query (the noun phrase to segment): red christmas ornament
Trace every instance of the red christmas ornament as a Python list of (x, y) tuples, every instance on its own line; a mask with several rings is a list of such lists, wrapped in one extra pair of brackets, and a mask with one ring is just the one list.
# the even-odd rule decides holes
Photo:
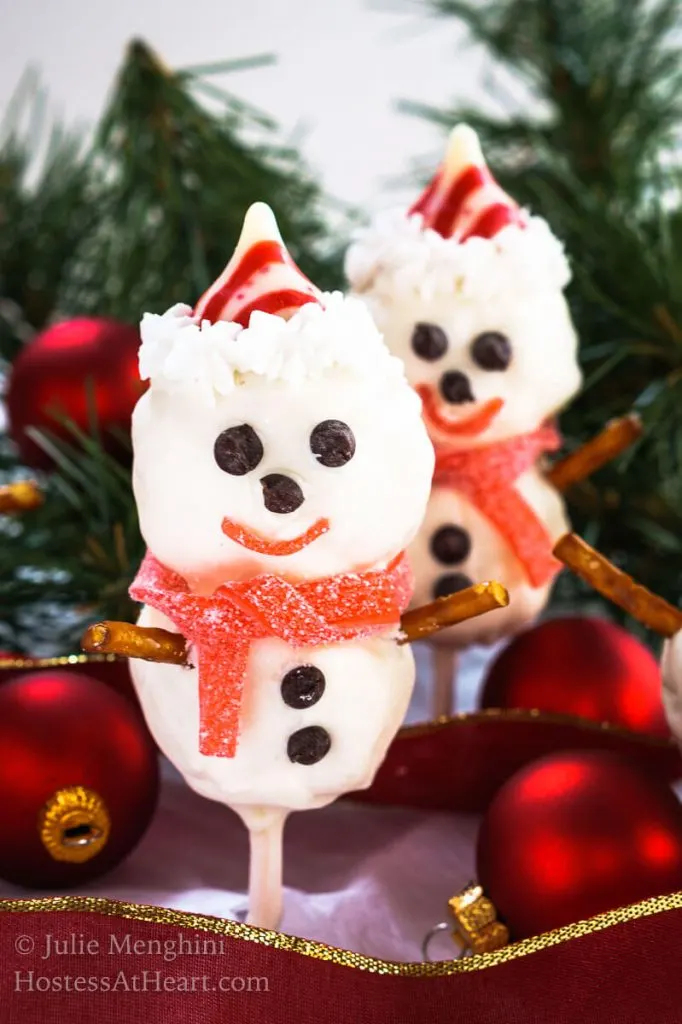
[(546, 931), (646, 898), (682, 889), (682, 808), (669, 787), (617, 755), (598, 752), (567, 752), (546, 757), (521, 770), (501, 788), (490, 806), (480, 829), (477, 850), (478, 879), (516, 940)]
[(36, 888), (75, 887), (113, 868), (132, 850), (147, 828), (155, 808), (158, 791), (158, 767), (155, 747), (133, 704), (99, 681), (66, 671), (48, 670), (23, 675), (0, 686), (0, 877), (19, 885)]
[(665, 738), (671, 736), (662, 705), (660, 666), (649, 649), (619, 626), (602, 619), (581, 617), (565, 617), (545, 621), (515, 637), (496, 659), (489, 671), (481, 698), (482, 707), (539, 709), (618, 725), (633, 731)]
[(25, 673), (33, 673), (38, 670), (63, 668), (70, 673), (81, 675), (103, 682), (130, 700), (138, 712), (142, 717), (142, 711), (131, 679), (128, 659), (102, 655), (67, 655), (62, 657), (42, 658), (16, 653), (0, 651), (0, 686)]
[(137, 357), (140, 340), (137, 327), (102, 318), (79, 318), (52, 326), (35, 336), (21, 351), (13, 364), (8, 386), (7, 399), (10, 435), (19, 447), (22, 458), (28, 465), (46, 468), (52, 463), (44, 451), (27, 436), (25, 428), (32, 427), (51, 432), (59, 437), (73, 442), (73, 437), (59, 420), (66, 417), (86, 433), (90, 431), (92, 403), (96, 412), (98, 427), (104, 435), (114, 427), (128, 432), (133, 408), (145, 387), (139, 378)]

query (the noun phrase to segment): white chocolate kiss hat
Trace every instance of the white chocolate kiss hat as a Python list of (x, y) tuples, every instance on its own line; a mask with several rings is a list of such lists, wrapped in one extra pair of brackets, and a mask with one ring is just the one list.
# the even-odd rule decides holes
[(461, 123), (452, 129), (443, 163), (416, 202), (407, 210), (392, 210), (377, 217), (368, 229), (361, 230), (346, 254), (346, 274), (355, 293), (378, 292), (390, 296), (412, 288), (428, 296), (441, 291), (452, 294), (454, 285), (456, 293), (478, 299), (511, 289), (515, 292), (548, 288), (563, 289), (570, 279), (570, 270), (562, 246), (543, 219), (525, 212), (495, 181), (485, 161), (477, 134), (467, 125)]
[(255, 203), (248, 209), (235, 251), (223, 272), (202, 296), (195, 306), (194, 315), (199, 320), (234, 322), (248, 328), (251, 314), (258, 311), (276, 315), (288, 321), (302, 306), (311, 303), (322, 305), (322, 294), (303, 274), (296, 265), (284, 245), (272, 210), (265, 203)]
[(162, 315), (145, 313), (141, 323), (140, 376), (151, 381), (152, 389), (171, 391), (198, 389), (208, 398), (229, 393), (237, 383), (248, 383), (248, 375), (293, 382), (322, 375), (340, 367), (383, 385), (388, 381), (405, 381), (401, 362), (390, 354), (363, 302), (337, 293), (321, 293), (299, 270), (284, 245), (272, 210), (262, 202), (249, 207), (235, 252), (220, 276), (203, 294), (194, 308), (179, 303)]
[(469, 126), (462, 124), (452, 129), (444, 160), (432, 180), (409, 210), (408, 215), (420, 214), (423, 229), (431, 229), (443, 237), (461, 243), (472, 237), (492, 239), (505, 227), (512, 225), (522, 228), (526, 226), (528, 218), (520, 209), (518, 205), (495, 181), (485, 161), (477, 134)]

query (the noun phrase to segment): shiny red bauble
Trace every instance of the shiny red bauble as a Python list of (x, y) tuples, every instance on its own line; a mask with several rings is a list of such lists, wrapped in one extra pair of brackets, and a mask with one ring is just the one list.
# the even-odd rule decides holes
[(567, 752), (543, 758), (521, 770), (500, 789), (491, 804), (480, 828), (477, 850), (477, 876), (515, 940), (534, 935), (653, 896), (682, 889), (682, 808), (669, 787), (617, 755), (598, 752)]
[(667, 738), (670, 734), (662, 705), (660, 668), (653, 654), (636, 638), (617, 625), (602, 619), (582, 617), (563, 617), (545, 621), (515, 637), (492, 664), (484, 686), (481, 701), (483, 707), (535, 709), (616, 724), (630, 730)]
[(95, 318), (79, 318), (54, 325), (38, 334), (24, 346), (15, 360), (10, 374), (6, 399), (9, 419), (9, 434), (18, 445), (22, 459), (29, 465), (45, 469), (51, 465), (50, 457), (26, 434), (27, 428), (33, 427), (73, 442), (73, 436), (63, 424), (65, 418), (86, 433), (90, 432), (93, 405), (98, 428), (103, 435), (115, 428), (129, 433), (132, 410), (144, 388), (139, 378), (137, 355), (140, 341), (138, 328), (109, 319)]
[(133, 849), (150, 823), (158, 796), (158, 766), (155, 745), (132, 702), (95, 679), (65, 671), (47, 669), (6, 681), (0, 688), (0, 878), (22, 886), (34, 888), (68, 888), (82, 884), (114, 867)]
[(84, 675), (108, 685), (131, 701), (136, 709), (142, 714), (138, 699), (131, 678), (128, 659), (102, 655), (67, 655), (52, 658), (34, 657), (24, 654), (0, 651), (0, 686), (21, 675), (47, 669), (62, 669), (77, 675)]

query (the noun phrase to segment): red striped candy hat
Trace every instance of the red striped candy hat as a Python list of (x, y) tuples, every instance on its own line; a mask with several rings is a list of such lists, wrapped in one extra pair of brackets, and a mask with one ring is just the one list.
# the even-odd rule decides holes
[(463, 242), (472, 237), (491, 239), (503, 228), (512, 225), (525, 228), (526, 218), (516, 202), (504, 192), (494, 179), (486, 164), (477, 134), (468, 125), (458, 124), (451, 132), (445, 158), (431, 182), (410, 209), (409, 214), (421, 214), (423, 227), (432, 229), (443, 237)]
[(321, 293), (299, 270), (284, 245), (273, 212), (267, 204), (258, 201), (247, 210), (241, 234), (233, 256), (220, 276), (199, 299), (194, 310), (194, 318), (213, 323), (222, 320), (248, 327), (251, 314), (256, 311), (275, 314), (287, 320), (301, 307), (309, 303), (321, 304)]

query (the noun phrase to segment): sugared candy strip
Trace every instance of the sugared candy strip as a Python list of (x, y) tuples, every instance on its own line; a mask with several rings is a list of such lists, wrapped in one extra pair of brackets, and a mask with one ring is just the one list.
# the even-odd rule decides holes
[[(441, 630), (508, 605), (509, 595), (505, 587), (496, 580), (470, 586), (465, 589), (403, 613), (400, 622), (400, 632), (396, 641), (398, 645), (422, 640)], [(189, 653), (186, 641), (182, 634), (155, 627), (141, 627), (130, 623), (106, 620), (89, 626), (81, 638), (82, 650), (91, 653), (112, 654), (160, 663), (183, 665), (189, 665)]]
[(455, 421), (441, 412), (441, 402), (431, 387), (425, 384), (417, 384), (415, 389), (422, 400), (424, 418), (428, 426), (447, 436), (475, 436), (481, 433), (489, 427), (504, 406), (504, 401), (499, 398), (493, 398), (482, 404), (472, 413)]
[(302, 550), (319, 537), (328, 532), (329, 528), (329, 522), (325, 517), (318, 520), (302, 534), (294, 538), (283, 540), (273, 540), (245, 527), (225, 516), (222, 522), (222, 531), (227, 537), (249, 550), (262, 554), (274, 556), (282, 556), (294, 554)]
[(292, 646), (313, 646), (362, 639), (399, 628), (401, 612), (407, 607), (412, 591), (412, 576), (406, 556), (402, 553), (384, 570), (343, 574), (294, 584), (274, 575), (261, 575), (245, 581), (225, 583), (213, 595), (205, 596), (190, 593), (187, 582), (148, 553), (132, 586), (131, 596), (168, 616), (190, 644), (196, 648), (199, 679), (200, 728), (200, 752), (207, 756), (233, 757), (236, 753), (245, 673), (250, 645), (255, 641), (276, 636)]
[(562, 567), (551, 553), (552, 540), (543, 524), (515, 486), (516, 481), (533, 466), (544, 453), (555, 451), (561, 446), (560, 436), (553, 426), (546, 425), (533, 432), (506, 440), (466, 450), (436, 447), (436, 465), (433, 481), (434, 487), (449, 487), (463, 494), (496, 528), (505, 539), (522, 565), (532, 586), (539, 587), (549, 582)]

